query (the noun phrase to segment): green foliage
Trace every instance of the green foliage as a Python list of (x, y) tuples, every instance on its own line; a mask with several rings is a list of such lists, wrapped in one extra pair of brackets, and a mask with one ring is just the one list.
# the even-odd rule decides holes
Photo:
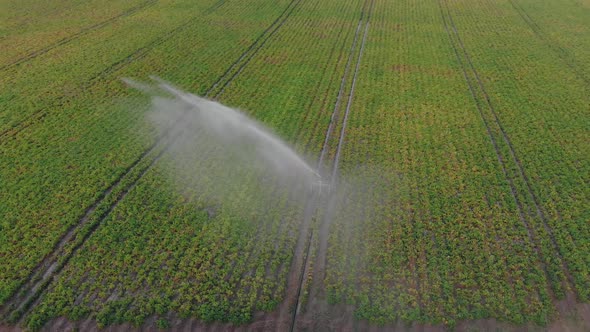
[(169, 321), (164, 318), (161, 318), (156, 321), (156, 325), (158, 329), (165, 330), (170, 328), (170, 324)]
[[(285, 204), (287, 193), (272, 193), (271, 205), (251, 174), (244, 174), (230, 200), (214, 196), (215, 176), (208, 186), (197, 185), (190, 175), (170, 179), (169, 172), (211, 168), (206, 156), (188, 156), (178, 166), (165, 151), (166, 139), (130, 169), (153, 141), (151, 125), (143, 120), (148, 102), (119, 82), (120, 77), (142, 78), (153, 73), (201, 95), (228, 69), (235, 70), (235, 78), (216, 87), (219, 101), (240, 107), (293, 144), (298, 151), (317, 156), (321, 150), (364, 1), (303, 1), (263, 45), (257, 40), (291, 2), (286, 0), (228, 1), (208, 15), (205, 11), (217, 1), (160, 1), (96, 29), (92, 29), (18, 65), (0, 69), (0, 285), (0, 305), (10, 298), (71, 226), (77, 236), (63, 248), (59, 272), (25, 322), (28, 329), (37, 330), (59, 315), (75, 321), (93, 316), (101, 327), (129, 322), (139, 327), (148, 317), (156, 316), (158, 329), (169, 328), (168, 314), (241, 325), (250, 322), (255, 312), (276, 310), (286, 294), (286, 282), (303, 218), (301, 210)], [(353, 304), (356, 318), (383, 325), (399, 321), (456, 326), (460, 321), (492, 318), (513, 323), (547, 325), (555, 316), (554, 300), (564, 298), (570, 289), (583, 301), (590, 300), (590, 210), (588, 122), (590, 45), (588, 20), (573, 2), (519, 0), (514, 4), (485, 1), (400, 1), (375, 1), (339, 163), (345, 196), (330, 223), (325, 284), (328, 304)], [(84, 2), (64, 0), (50, 3), (10, 4), (0, 40), (0, 67), (145, 3), (141, 1)], [(335, 156), (338, 139), (329, 140), (327, 158)], [(83, 226), (78, 224), (92, 203), (99, 202)], [(25, 11), (33, 24), (18, 23)], [(346, 94), (336, 121), (341, 126)], [(246, 54), (252, 44), (262, 47)], [(18, 314), (6, 319), (16, 323)], [(344, 87), (350, 92), (350, 76)]]

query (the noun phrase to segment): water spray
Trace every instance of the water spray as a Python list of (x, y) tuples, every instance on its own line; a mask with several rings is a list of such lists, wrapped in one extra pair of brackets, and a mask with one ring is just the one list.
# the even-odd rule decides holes
[[(242, 164), (234, 167), (249, 167), (254, 164), (260, 164), (260, 160), (264, 160), (263, 171), (281, 178), (289, 178), (293, 185), (305, 184), (312, 195), (322, 195), (330, 192), (330, 184), (285, 142), (275, 135), (267, 128), (238, 110), (224, 105), (216, 101), (207, 99), (184, 91), (156, 77), (151, 77), (155, 83), (144, 83), (124, 78), (125, 83), (152, 96), (153, 111), (163, 118), (173, 118), (183, 126), (188, 127), (190, 131), (205, 131), (212, 140), (227, 148), (228, 153), (242, 153)], [(255, 154), (249, 154), (242, 152), (253, 150)]]

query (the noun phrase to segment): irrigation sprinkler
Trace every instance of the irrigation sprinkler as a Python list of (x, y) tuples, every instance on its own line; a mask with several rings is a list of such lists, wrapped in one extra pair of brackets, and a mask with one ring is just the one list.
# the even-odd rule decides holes
[(331, 186), (329, 182), (322, 181), (321, 179), (311, 183), (311, 189), (312, 193), (317, 193), (318, 197), (322, 195), (322, 193), (329, 194), (331, 190)]

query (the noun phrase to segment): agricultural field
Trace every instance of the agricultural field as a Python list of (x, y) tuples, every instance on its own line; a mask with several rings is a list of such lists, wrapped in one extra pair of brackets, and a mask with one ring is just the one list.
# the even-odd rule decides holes
[[(0, 330), (187, 330), (325, 331), (358, 330), (590, 331), (590, 0), (473, 0), (271, 0), (81, 0), (33, 1), (0, 0)], [(183, 91), (239, 109), (261, 127), (264, 136), (283, 140), (293, 150), (277, 152), (209, 135), (198, 118), (190, 120), (196, 109)], [(300, 156), (319, 179), (310, 188), (281, 156)], [(270, 166), (254, 157), (260, 155), (275, 163)], [(243, 117), (237, 127), (251, 123)]]

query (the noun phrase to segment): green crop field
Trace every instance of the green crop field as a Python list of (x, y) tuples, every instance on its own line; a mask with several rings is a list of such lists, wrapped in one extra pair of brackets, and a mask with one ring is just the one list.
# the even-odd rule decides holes
[[(134, 329), (298, 331), (433, 330), (490, 331), (549, 330), (590, 331), (590, 0), (347, 0), (89, 0), (0, 0), (0, 330)], [(180, 120), (157, 125), (149, 117), (157, 100), (125, 84), (122, 77), (147, 82), (154, 75), (185, 91), (237, 108), (275, 133), (323, 175), (320, 184), (302, 199), (280, 185), (280, 176), (263, 176), (224, 155), (224, 150)]]

